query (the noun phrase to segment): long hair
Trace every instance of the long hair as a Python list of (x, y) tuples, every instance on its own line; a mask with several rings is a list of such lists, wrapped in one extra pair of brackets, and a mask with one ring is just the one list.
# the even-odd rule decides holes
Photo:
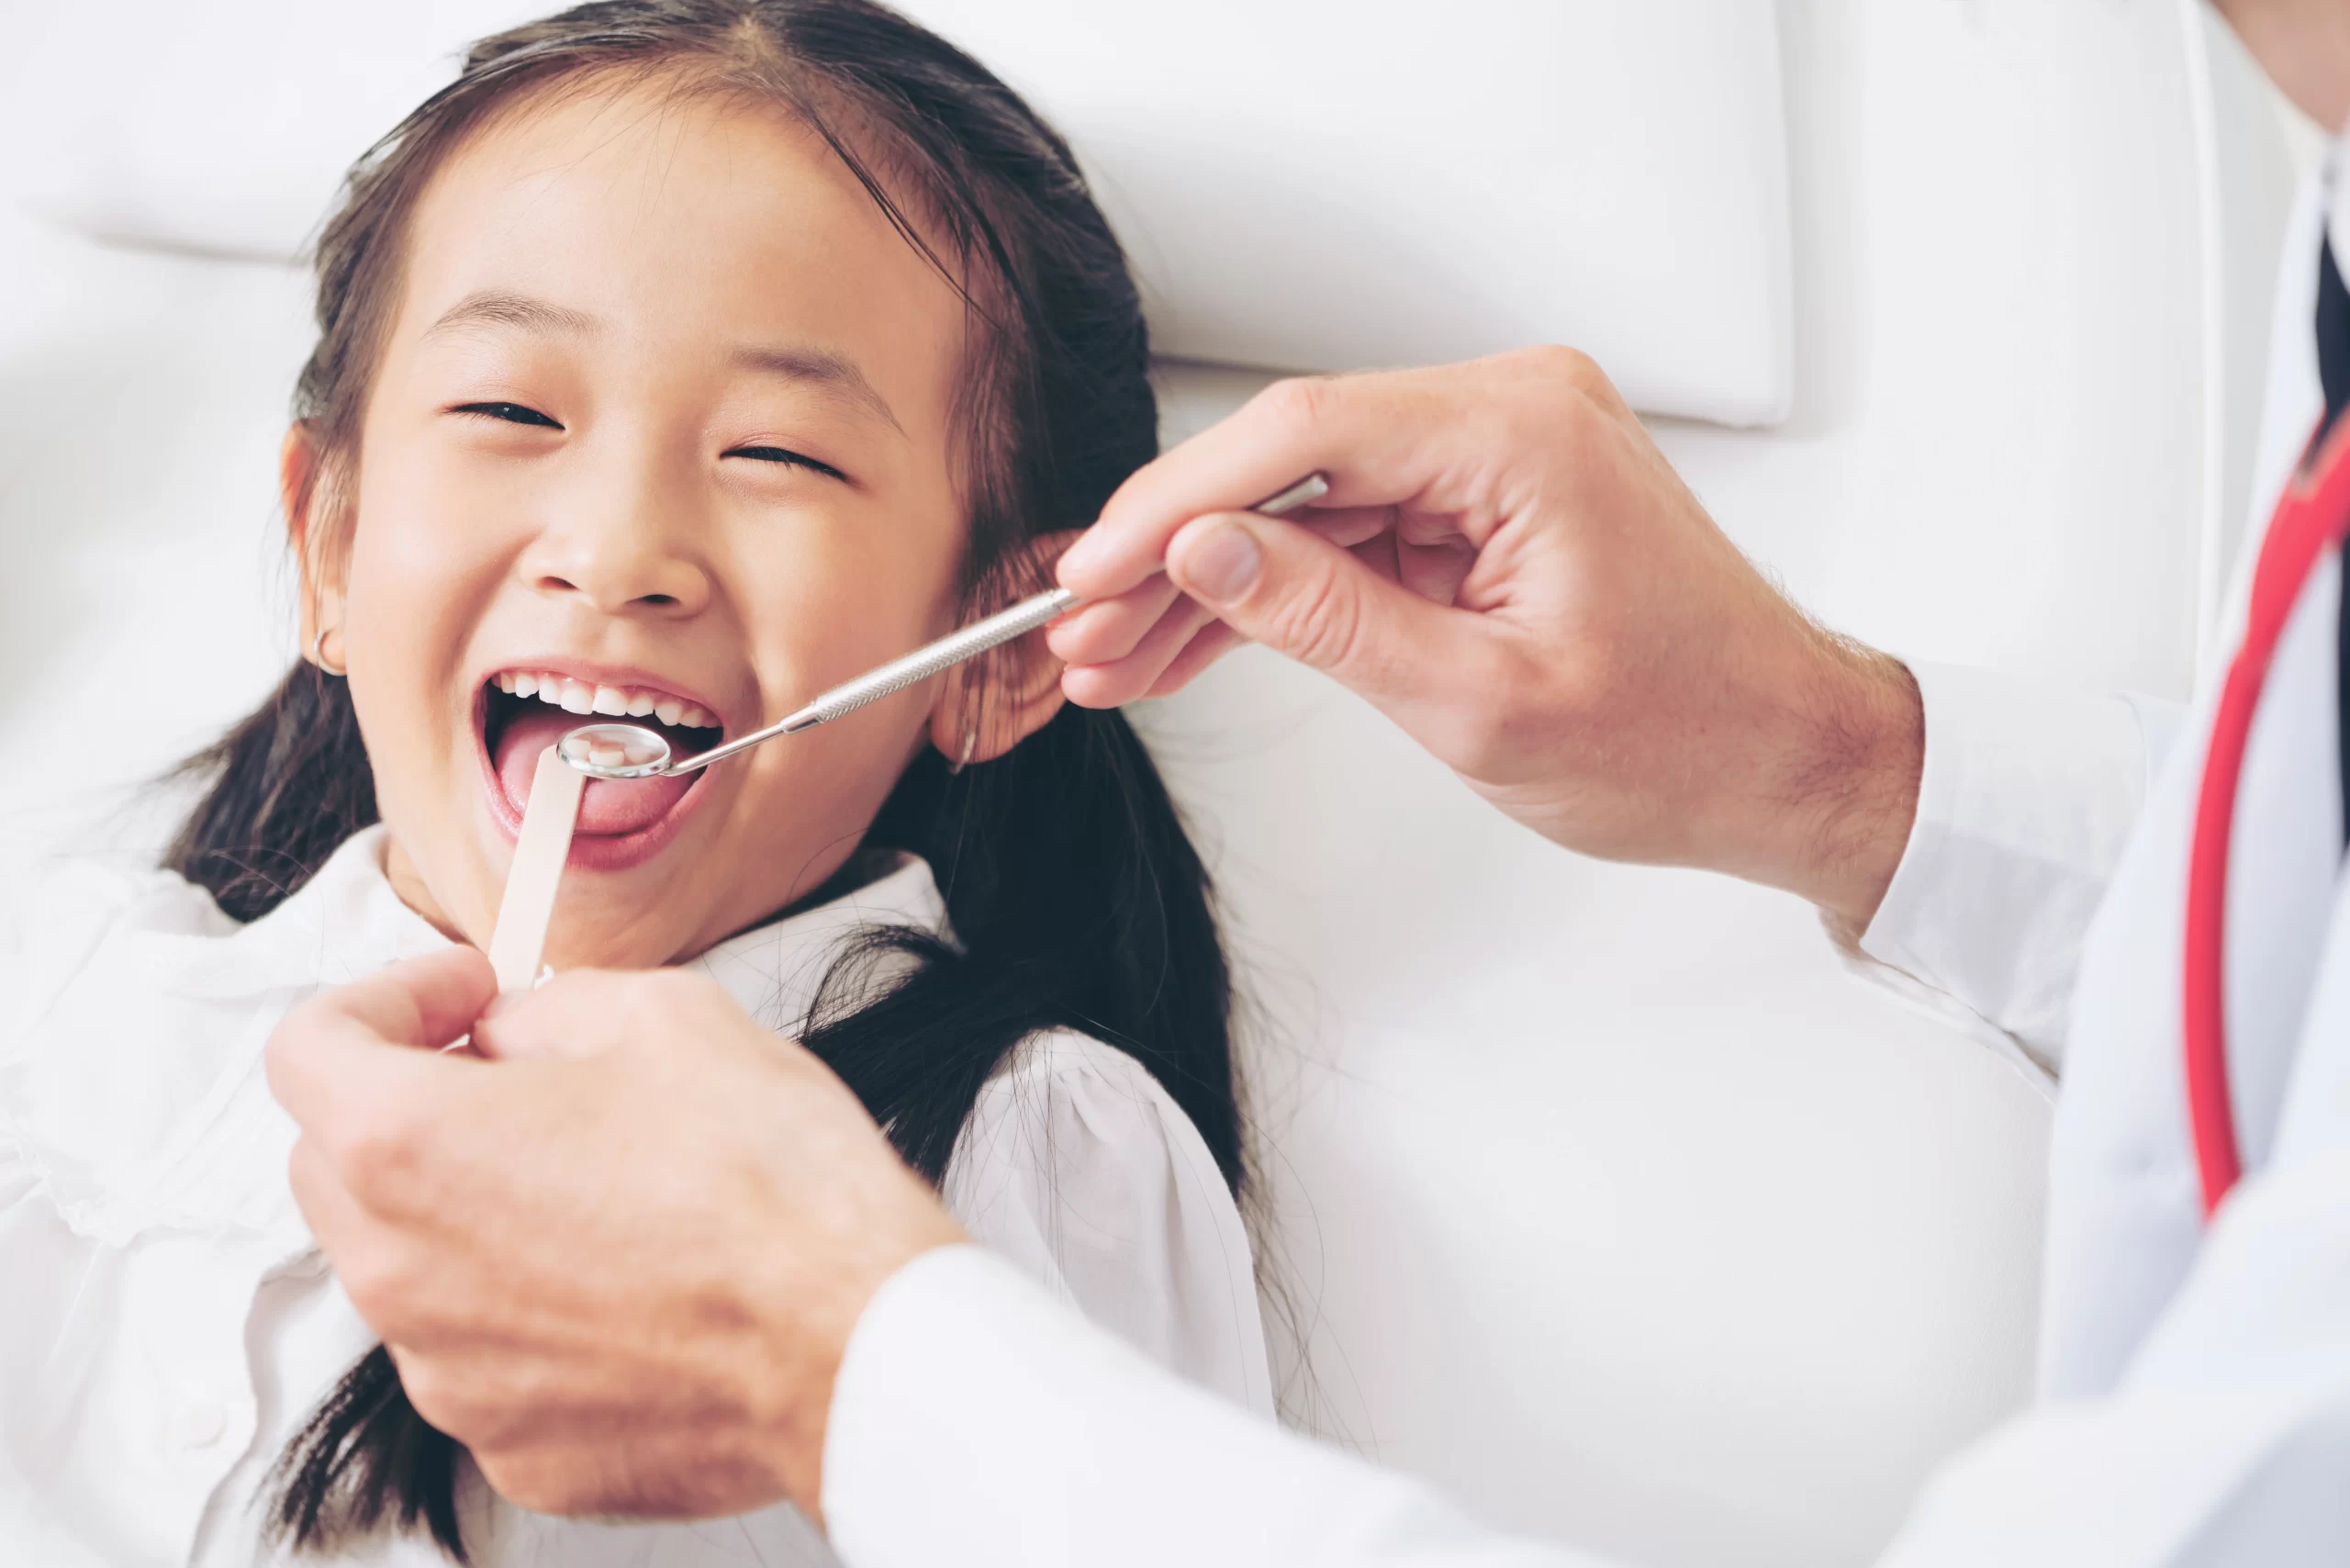
[[(967, 610), (989, 609), (1033, 585), (1024, 543), (1040, 532), (1088, 523), (1124, 477), (1156, 454), (1156, 412), (1141, 308), (1122, 252), (1061, 139), (982, 65), (871, 0), (600, 0), (479, 42), (456, 80), (417, 109), (356, 165), (317, 250), (319, 342), (297, 383), (295, 414), (309, 428), (326, 499), (355, 465), (361, 414), (397, 292), (409, 214), (437, 168), (490, 114), (525, 95), (621, 73), (785, 104), (825, 140), (906, 240), (957, 285), (974, 330), (956, 402), (969, 534), (958, 581)], [(1242, 1136), (1230, 1047), (1230, 985), (1203, 868), (1143, 745), (1120, 714), (1069, 707), (1000, 759), (955, 772), (928, 749), (906, 769), (868, 830), (866, 846), (920, 854), (937, 874), (956, 942), (905, 929), (867, 931), (837, 955), (806, 1022), (805, 1042), (856, 1091), (911, 1165), (938, 1183), (982, 1084), (1024, 1038), (1058, 1025), (1083, 1030), (1139, 1059), (1191, 1118), (1237, 1194), (1243, 1181)], [(188, 767), (210, 784), (165, 858), (241, 922), (259, 918), (300, 888), (340, 844), (377, 819), (372, 774), (345, 681), (298, 662), (267, 702)], [(465, 1559), (458, 1501), (463, 1448), (416, 1414), (381, 1346), (352, 1368), (279, 1459), (269, 1526), (298, 1549), (328, 1551), (384, 1529), (426, 1530), (453, 1559)], [(341, 549), (332, 530), (314, 530), (322, 552)]]

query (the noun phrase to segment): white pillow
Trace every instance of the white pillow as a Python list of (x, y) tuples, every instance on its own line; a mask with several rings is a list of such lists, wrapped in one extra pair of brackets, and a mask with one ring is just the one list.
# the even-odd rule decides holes
[(300, 252), (324, 219), (347, 166), (409, 110), (453, 77), (466, 42), (549, 10), (547, 0), (152, 0), (28, 6), (29, 38), (0, 58), (0, 182), (34, 212), (100, 239), (206, 253), (285, 260)]
[[(1768, 0), (1185, 0), (1180, 6), (1076, 0), (906, 0), (906, 9), (972, 50), (1061, 125), (1081, 154), (1143, 276), (1162, 353), (1265, 368), (1316, 370), (1456, 359), (1537, 341), (1568, 342), (1595, 353), (1643, 409), (1739, 424), (1775, 423), (1788, 406), (1792, 369), (1785, 140), (1774, 9)], [(21, 202), (80, 231), (128, 242), (253, 257), (290, 257), (316, 230), (347, 162), (451, 73), (464, 40), (548, 9), (547, 0), (135, 1), (42, 7), (28, 44), (0, 63), (0, 178)]]
[(1112, 6), (1096, 0), (903, 0), (904, 8), (972, 50), (1069, 134), (1147, 283), (1158, 349), (1172, 356), (1278, 369), (1325, 369), (1458, 359), (1539, 341), (1566, 342), (1596, 355), (1643, 409), (1739, 424), (1776, 423), (1791, 398), (1791, 318), (1784, 117), (1774, 7), (1765, 0), (1208, 0)]

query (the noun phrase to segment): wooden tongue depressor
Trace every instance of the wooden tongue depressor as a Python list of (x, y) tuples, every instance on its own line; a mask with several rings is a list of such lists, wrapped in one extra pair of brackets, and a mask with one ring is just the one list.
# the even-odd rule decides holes
[(531, 991), (540, 975), (546, 935), (587, 778), (565, 762), (552, 745), (539, 757), (502, 900), (487, 952), (501, 992)]

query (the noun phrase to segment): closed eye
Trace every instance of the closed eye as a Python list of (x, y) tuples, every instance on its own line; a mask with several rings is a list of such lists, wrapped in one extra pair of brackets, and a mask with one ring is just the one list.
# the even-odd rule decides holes
[(460, 405), (451, 409), (451, 412), (523, 425), (559, 430), (565, 428), (552, 418), (535, 409), (513, 402), (494, 401)]
[(845, 483), (848, 477), (844, 472), (830, 465), (792, 450), (770, 445), (747, 445), (731, 449), (722, 454), (722, 457), (740, 457), (788, 466), (801, 467)]

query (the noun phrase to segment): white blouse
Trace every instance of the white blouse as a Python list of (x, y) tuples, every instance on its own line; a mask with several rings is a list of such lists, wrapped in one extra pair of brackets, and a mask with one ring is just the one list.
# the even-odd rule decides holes
[[(373, 1343), (292, 1202), (285, 1168), (296, 1130), (265, 1088), (262, 1046), (285, 1010), (319, 989), (447, 945), (387, 884), (380, 828), (347, 844), (306, 888), (264, 918), (241, 928), (179, 877), (77, 867), (41, 891), (0, 976), (0, 1562), (121, 1567), (280, 1562), (261, 1538), (269, 1470), (319, 1400)], [(947, 1172), (946, 1201), (973, 1236), (1053, 1293), (1169, 1368), (1260, 1414), (1273, 1409), (1248, 1238), (1202, 1137), (1157, 1082), (1131, 1057), (1088, 1037), (1058, 1031), (1024, 1043), (983, 1088)], [(825, 1564), (834, 1560), (789, 1505), (717, 1522), (632, 1526), (555, 1519), (512, 1508), (472, 1478), (462, 1497), (469, 1553), (478, 1565)], [(844, 899), (733, 938), (694, 961), (770, 1028), (795, 1027), (839, 937), (871, 923), (946, 931), (945, 908), (925, 865), (913, 859)], [(444, 1562), (427, 1536), (366, 1542), (346, 1561), (420, 1565)]]

